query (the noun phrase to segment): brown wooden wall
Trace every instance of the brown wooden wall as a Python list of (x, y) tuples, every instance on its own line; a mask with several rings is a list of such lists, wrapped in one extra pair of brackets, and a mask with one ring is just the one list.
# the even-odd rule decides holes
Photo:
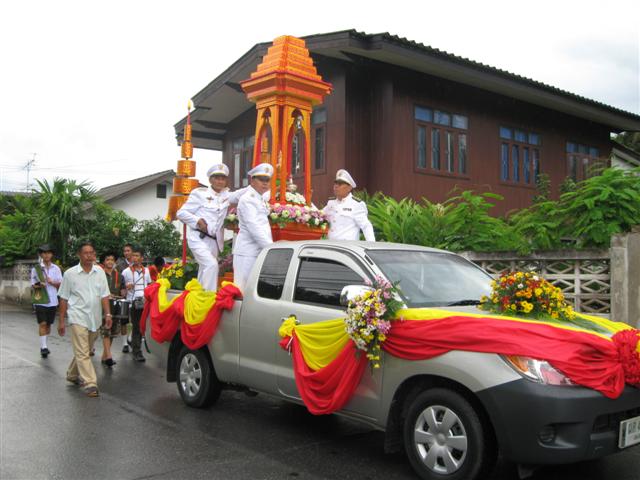
[[(567, 140), (598, 147), (603, 157), (610, 154), (609, 128), (486, 91), (427, 75), (366, 60), (353, 64), (316, 56), (314, 60), (322, 77), (333, 84), (333, 93), (325, 99), (324, 106), (327, 110), (326, 139), (326, 170), (312, 174), (313, 201), (321, 207), (332, 194), (332, 185), (336, 170), (340, 168), (348, 169), (360, 187), (372, 192), (379, 191), (396, 198), (409, 197), (419, 200), (423, 197), (436, 202), (445, 201), (455, 188), (497, 193), (505, 197), (492, 213), (503, 214), (512, 209), (528, 207), (537, 190), (532, 186), (507, 184), (500, 181), (500, 147), (499, 126), (507, 126), (537, 133), (543, 138), (540, 147), (541, 171), (550, 175), (553, 196), (558, 196), (559, 187), (568, 174), (565, 149)], [(468, 116), (468, 178), (455, 178), (416, 171), (414, 109), (418, 105)], [(254, 134), (256, 109), (250, 109), (231, 123), (225, 141), (223, 158), (234, 175), (231, 159), (232, 138)]]

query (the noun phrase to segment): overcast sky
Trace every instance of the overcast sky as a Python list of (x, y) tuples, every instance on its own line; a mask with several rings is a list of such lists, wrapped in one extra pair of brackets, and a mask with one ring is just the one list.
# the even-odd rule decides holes
[[(98, 188), (175, 167), (180, 154), (172, 126), (185, 115), (188, 100), (254, 45), (284, 34), (299, 36), (354, 28), (367, 33), (388, 32), (452, 53), (501, 68), (640, 115), (640, 2), (619, 0), (600, 1), (433, 1), (428, 0), (287, 2), (279, 1), (119, 1), (19, 1), (2, 1), (0, 17), (0, 190), (23, 190), (27, 183), (27, 172), (23, 167), (37, 153), (30, 179), (61, 177), (90, 181)], [(211, 162), (222, 157), (216, 152), (196, 150), (197, 174), (202, 181)]]

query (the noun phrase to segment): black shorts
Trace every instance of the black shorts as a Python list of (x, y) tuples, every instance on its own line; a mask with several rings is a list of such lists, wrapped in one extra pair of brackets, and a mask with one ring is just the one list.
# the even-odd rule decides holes
[(35, 305), (36, 320), (38, 324), (43, 323), (47, 323), (48, 325), (52, 325), (55, 319), (57, 307), (55, 306), (50, 307), (38, 305)]

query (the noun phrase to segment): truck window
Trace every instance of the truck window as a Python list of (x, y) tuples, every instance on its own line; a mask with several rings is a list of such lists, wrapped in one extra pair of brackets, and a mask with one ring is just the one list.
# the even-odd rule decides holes
[(263, 263), (258, 282), (257, 292), (260, 297), (272, 299), (280, 299), (282, 294), (283, 289), (287, 272), (293, 253), (293, 249), (271, 249), (267, 254)]
[(301, 258), (295, 289), (294, 301), (318, 304), (334, 307), (340, 307), (340, 295), (344, 286), (349, 285), (364, 284), (364, 279), (357, 273), (350, 268), (338, 262), (330, 260), (317, 258)]

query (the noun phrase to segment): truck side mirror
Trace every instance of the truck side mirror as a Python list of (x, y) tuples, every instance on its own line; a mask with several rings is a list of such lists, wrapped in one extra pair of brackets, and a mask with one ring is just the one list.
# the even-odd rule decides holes
[(340, 306), (348, 307), (349, 302), (354, 301), (358, 297), (363, 295), (364, 293), (373, 291), (374, 289), (372, 287), (363, 285), (346, 285), (342, 290), (340, 296)]

